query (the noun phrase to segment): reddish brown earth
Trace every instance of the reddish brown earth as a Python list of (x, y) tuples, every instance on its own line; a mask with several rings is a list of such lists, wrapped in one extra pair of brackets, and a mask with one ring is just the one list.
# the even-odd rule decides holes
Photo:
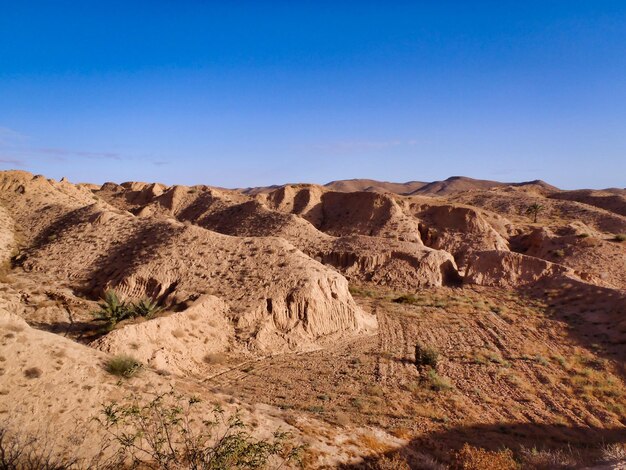
[[(0, 173), (0, 422), (4, 430), (29, 437), (55, 432), (50, 447), (55, 454), (92, 459), (102, 450), (92, 442), (105, 438), (92, 419), (106, 400), (144, 399), (171, 386), (184, 395), (223, 405), (229, 414), (239, 409), (257, 437), (269, 436), (277, 429), (289, 429), (295, 442), (308, 444), (303, 460), (305, 468), (407, 468), (441, 468), (463, 464), (456, 452), (465, 444), (495, 452), (510, 449), (518, 468), (610, 468), (626, 456), (626, 239), (626, 202), (623, 189), (561, 191), (541, 181), (512, 184), (458, 177), (434, 183), (392, 183), (369, 180), (334, 181), (325, 186), (302, 184), (234, 190), (204, 186), (167, 186), (159, 183), (77, 184), (13, 171)], [(125, 303), (149, 299), (160, 307), (158, 313), (109, 325), (93, 316), (105, 291), (115, 291)], [(131, 355), (144, 366), (133, 378), (116, 378), (106, 371), (108, 361), (120, 354)], [(537, 222), (526, 210), (539, 203)]]

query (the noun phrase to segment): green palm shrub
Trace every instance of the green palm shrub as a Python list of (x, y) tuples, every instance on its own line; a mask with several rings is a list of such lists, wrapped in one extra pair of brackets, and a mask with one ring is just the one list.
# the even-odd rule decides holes
[(119, 322), (135, 316), (133, 306), (128, 304), (120, 299), (116, 292), (112, 290), (107, 290), (102, 298), (102, 302), (98, 305), (100, 309), (94, 314), (97, 319), (104, 320), (111, 326), (115, 326)]
[(162, 310), (162, 307), (158, 306), (158, 301), (148, 298), (144, 298), (132, 306), (135, 316), (137, 316), (149, 318)]

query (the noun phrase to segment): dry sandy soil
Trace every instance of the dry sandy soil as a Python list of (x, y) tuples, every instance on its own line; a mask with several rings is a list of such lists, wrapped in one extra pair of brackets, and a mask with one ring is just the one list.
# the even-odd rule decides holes
[[(239, 413), (253, 439), (271, 439), (275, 430), (288, 431), (290, 446), (302, 446), (299, 459), (281, 463), (283, 467), (326, 468), (623, 468), (626, 456), (626, 189), (562, 191), (541, 181), (513, 184), (456, 177), (436, 182), (387, 183), (370, 180), (335, 181), (325, 186), (302, 184), (234, 190), (204, 186), (168, 186), (157, 183), (74, 184), (16, 171), (0, 172), (0, 427), (6, 436), (32, 442), (57, 459), (78, 459), (75, 468), (87, 468), (112, 457), (118, 444), (97, 420), (107, 403), (146, 403), (163, 392), (201, 400), (193, 410), (195, 427), (219, 404), (228, 417)], [(116, 322), (102, 317), (102, 298), (113, 291), (125, 306), (119, 311), (135, 313)], [(120, 377), (111, 365), (129, 355), (137, 364)], [(129, 308), (143, 301), (147, 309)]]

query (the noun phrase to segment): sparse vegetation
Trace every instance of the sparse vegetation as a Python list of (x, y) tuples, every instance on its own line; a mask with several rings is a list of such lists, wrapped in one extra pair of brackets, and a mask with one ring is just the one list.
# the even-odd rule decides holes
[(434, 348), (425, 346), (419, 343), (415, 344), (415, 363), (418, 368), (422, 368), (427, 367), (436, 368), (439, 360), (439, 352)]
[(373, 462), (367, 464), (367, 470), (410, 470), (411, 468), (404, 458), (400, 455), (396, 453), (389, 456), (382, 456), (378, 458)]
[(618, 234), (614, 236), (613, 240), (620, 243), (626, 241), (626, 234)]
[(142, 367), (142, 363), (131, 356), (127, 355), (119, 355), (111, 358), (106, 362), (106, 371), (113, 375), (125, 378), (129, 378), (135, 375)]
[(187, 399), (171, 391), (157, 396), (145, 405), (135, 400), (126, 404), (111, 402), (103, 406), (101, 416), (97, 419), (118, 449), (114, 462), (130, 462), (132, 468), (149, 468), (163, 470), (182, 468), (215, 470), (238, 469), (262, 469), (273, 461), (282, 466), (287, 462), (297, 462), (304, 447), (292, 444), (290, 434), (279, 431), (274, 432), (272, 438), (257, 440), (248, 432), (248, 427), (237, 414), (227, 417), (221, 407), (215, 406), (212, 413), (212, 418), (199, 420), (194, 417), (194, 407), (201, 401), (194, 397)]
[(156, 301), (149, 298), (144, 298), (139, 301), (133, 305), (132, 309), (135, 316), (137, 316), (149, 318), (161, 311), (163, 307), (160, 307)]
[(454, 462), (451, 468), (454, 470), (516, 470), (518, 466), (513, 457), (513, 453), (508, 449), (496, 452), (483, 449), (472, 446), (466, 443), (461, 450), (456, 453), (454, 457)]
[(353, 296), (368, 297), (376, 297), (377, 293), (373, 290), (355, 286), (351, 285), (349, 287), (349, 291)]
[(429, 369), (426, 375), (426, 380), (430, 388), (435, 391), (445, 391), (452, 390), (454, 387), (448, 378), (438, 375), (436, 371), (432, 369)]
[(24, 376), (27, 378), (32, 379), (39, 378), (42, 374), (43, 373), (41, 369), (37, 367), (31, 367), (33, 368), (29, 368), (24, 371)]
[(562, 449), (547, 449), (527, 448), (522, 446), (519, 452), (524, 468), (543, 469), (549, 470), (561, 468), (575, 468), (579, 462), (579, 458), (573, 454), (572, 450), (566, 451)]
[(99, 305), (100, 309), (94, 314), (97, 319), (104, 320), (110, 325), (113, 326), (117, 323), (133, 316), (132, 307), (120, 299), (116, 292), (112, 290), (107, 290), (104, 295), (102, 301)]
[(528, 216), (532, 217), (534, 223), (537, 223), (538, 217), (540, 213), (544, 210), (544, 206), (538, 203), (533, 203), (527, 207), (525, 212)]
[(419, 299), (412, 294), (405, 294), (391, 300), (395, 303), (414, 305), (418, 304), (419, 303)]
[(604, 445), (601, 450), (601, 460), (604, 462), (613, 462), (622, 461), (626, 460), (626, 443), (613, 443)]
[(76, 463), (76, 459), (61, 459), (52, 452), (48, 443), (36, 438), (25, 438), (9, 433), (5, 428), (0, 428), (0, 469), (5, 470), (69, 470), (75, 468)]
[(97, 319), (106, 321), (107, 325), (112, 328), (118, 323), (124, 320), (132, 318), (141, 317), (149, 318), (162, 310), (156, 301), (148, 298), (142, 299), (136, 303), (131, 303), (123, 301), (115, 291), (111, 290), (107, 290), (103, 296), (102, 301), (99, 305), (99, 310), (93, 314)]

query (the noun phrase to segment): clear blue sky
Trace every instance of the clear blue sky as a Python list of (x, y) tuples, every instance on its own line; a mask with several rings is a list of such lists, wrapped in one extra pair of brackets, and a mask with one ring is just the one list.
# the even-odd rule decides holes
[(453, 174), (512, 182), (540, 178), (564, 188), (626, 186), (626, 1), (368, 1), (123, 1), (0, 1), (0, 169), (20, 168), (51, 177), (93, 182), (137, 180), (187, 184), (201, 183), (234, 187), (363, 177), (394, 181), (442, 179)]

